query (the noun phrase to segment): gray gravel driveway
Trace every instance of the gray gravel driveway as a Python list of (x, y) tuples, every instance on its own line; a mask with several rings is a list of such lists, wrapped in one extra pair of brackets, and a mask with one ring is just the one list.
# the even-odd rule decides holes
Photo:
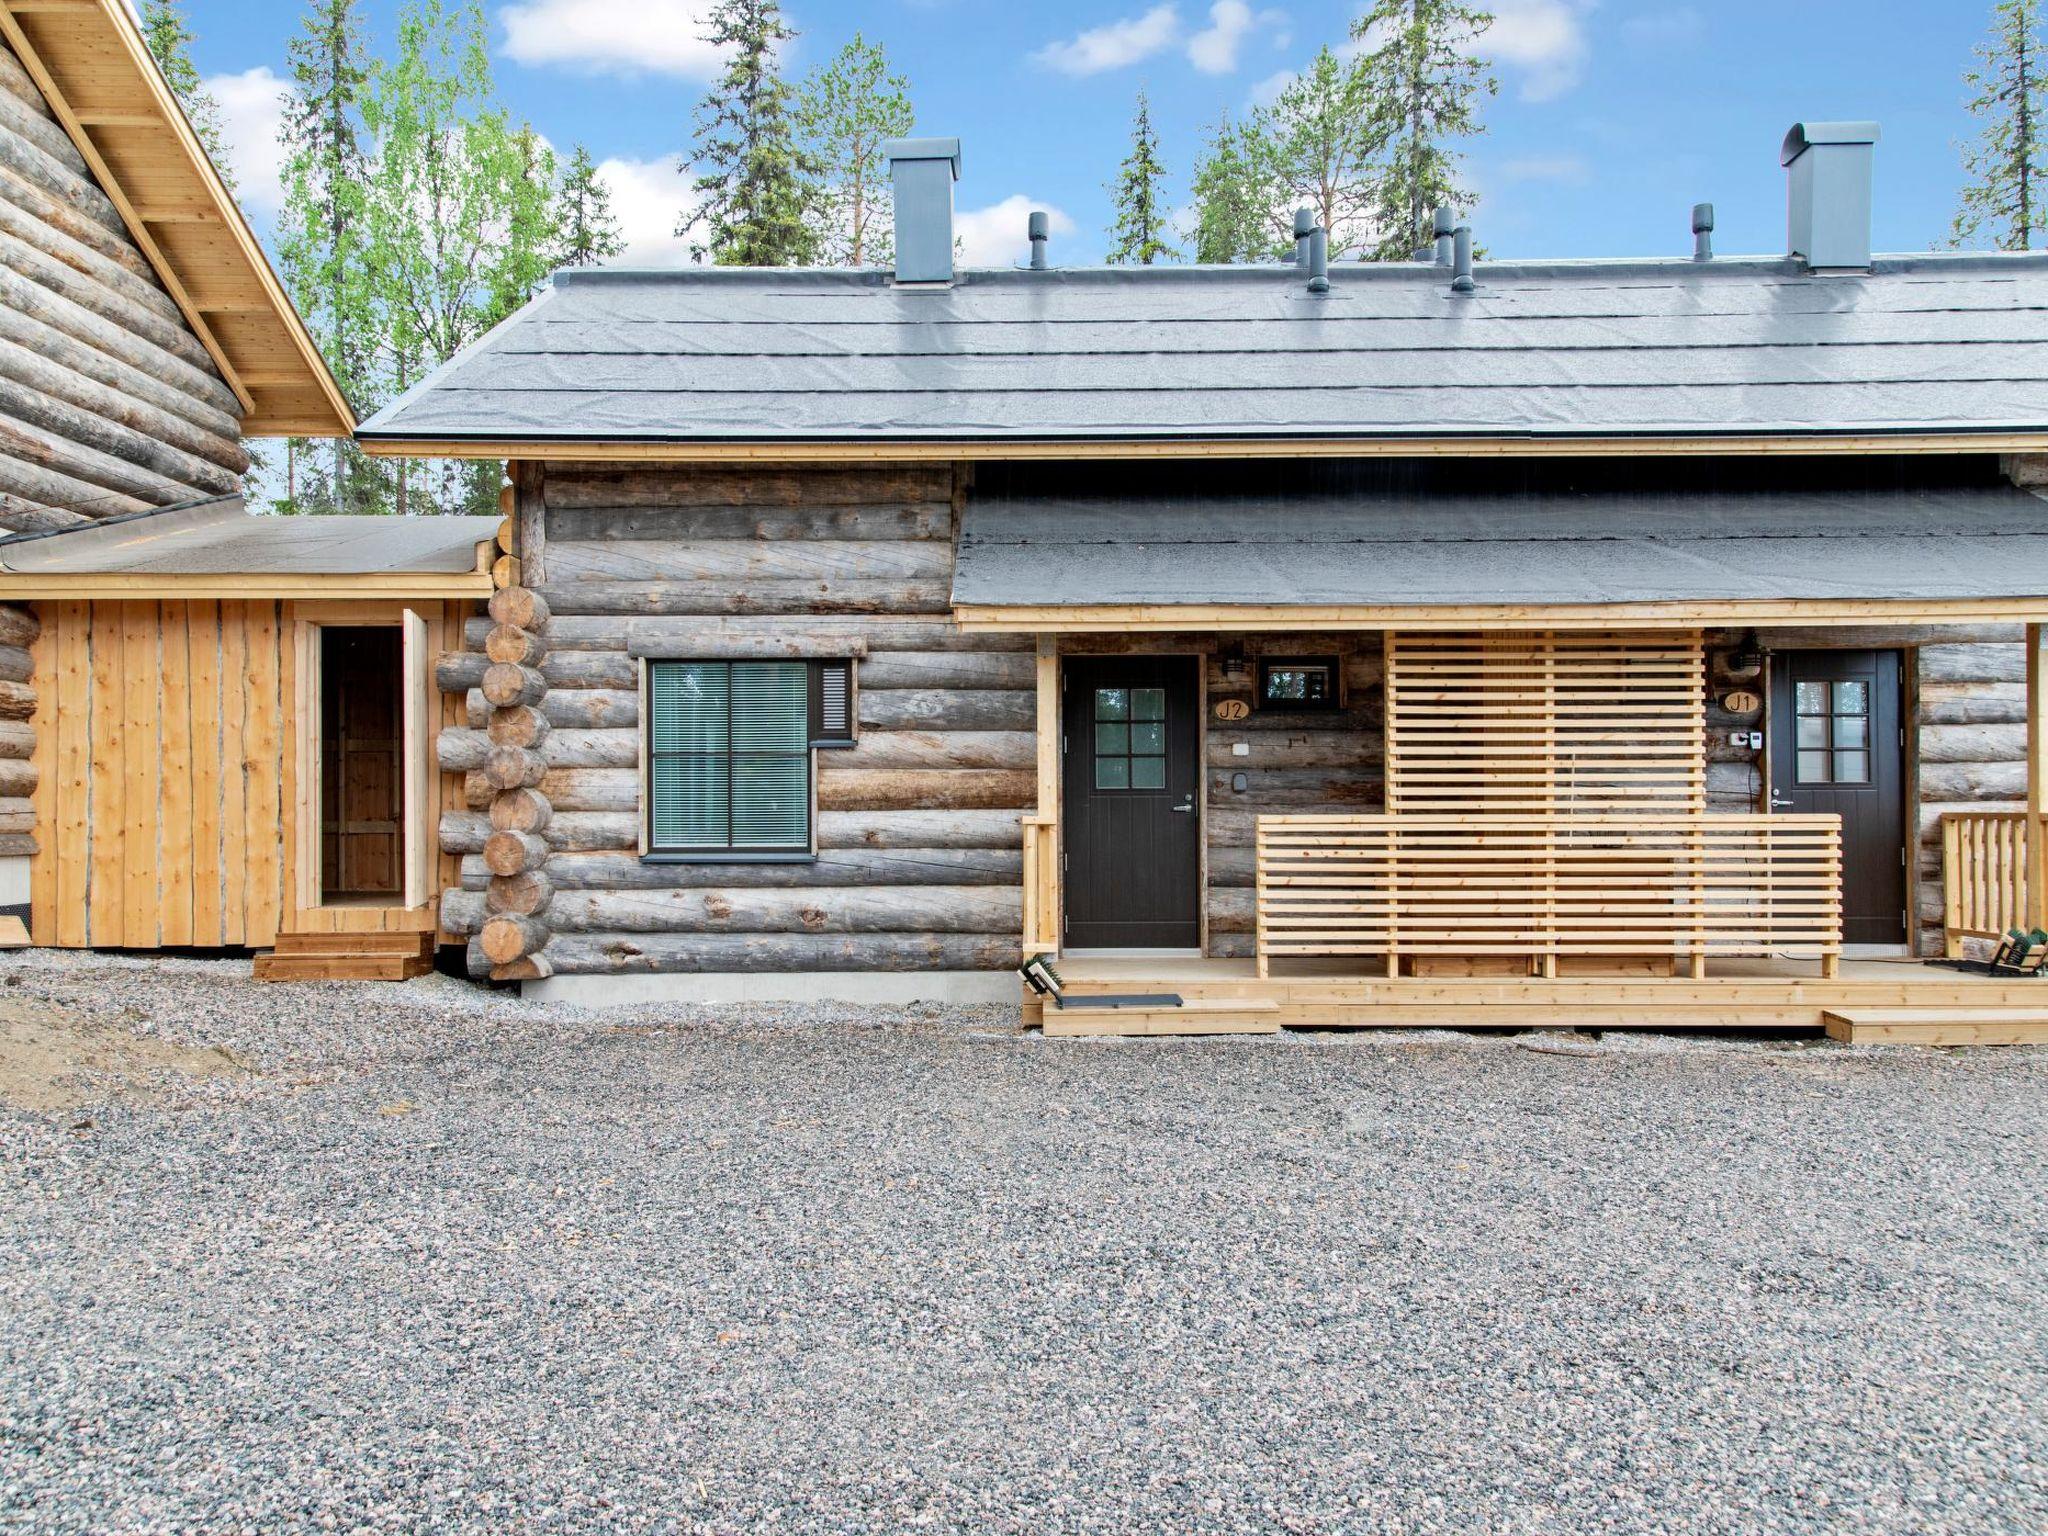
[(2048, 1529), (2048, 1055), (1629, 1038), (1319, 1035), (1236, 1041), (1044, 1042), (999, 1011), (550, 1011), (452, 983), (256, 987), (233, 965), (27, 956), (0, 962), (0, 1000), (13, 1016), (162, 1043), (160, 1074), (94, 1078), (67, 1108), (0, 1109), (0, 1527), (39, 1531), (1622, 1532), (2040, 1532)]

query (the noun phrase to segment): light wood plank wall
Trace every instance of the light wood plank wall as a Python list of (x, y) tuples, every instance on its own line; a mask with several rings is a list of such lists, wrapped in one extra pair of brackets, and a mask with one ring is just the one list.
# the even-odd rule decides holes
[(128, 234), (116, 210), (12, 51), (0, 44), (0, 530), (44, 530), (238, 490), (249, 458), (240, 440), (240, 403)]
[[(42, 625), (33, 647), (36, 692), (44, 702), (35, 742), (34, 818), (40, 850), (31, 862), (32, 937), (36, 945), (132, 949), (269, 947), (279, 933), (432, 928), (434, 908), (406, 912), (400, 906), (307, 911), (292, 899), (300, 843), (299, 709), (293, 634), (301, 604), (270, 601), (179, 601), (55, 601), (38, 604)], [(433, 604), (433, 642), (452, 644), (473, 604)], [(460, 782), (439, 784), (442, 809), (460, 802)], [(442, 724), (460, 717), (461, 702), (436, 698)], [(456, 859), (440, 855), (444, 884), (460, 876)], [(325, 603), (322, 616), (347, 623), (350, 609)], [(304, 724), (318, 730), (317, 701), (307, 701)]]
[[(1036, 802), (1034, 644), (1030, 636), (963, 635), (949, 617), (959, 486), (953, 466), (633, 467), (566, 464), (520, 467), (518, 511), (525, 580), (546, 598), (547, 775), (538, 787), (549, 803), (545, 959), (556, 974), (692, 971), (999, 969), (1018, 963), (1021, 931), (1021, 817)], [(654, 865), (641, 863), (639, 649), (685, 657), (854, 656), (860, 733), (857, 748), (817, 753), (817, 860), (814, 864)], [(465, 850), (460, 888), (443, 895), (443, 921), (452, 932), (476, 931), (483, 923), (490, 790), (479, 771), (467, 777), (468, 809), (443, 819), (443, 846)], [(444, 688), (474, 689), (489, 623), (471, 624), (468, 652), (436, 668)], [(479, 760), (487, 718), (480, 692), (469, 691), (469, 736), (443, 736), (443, 763)]]

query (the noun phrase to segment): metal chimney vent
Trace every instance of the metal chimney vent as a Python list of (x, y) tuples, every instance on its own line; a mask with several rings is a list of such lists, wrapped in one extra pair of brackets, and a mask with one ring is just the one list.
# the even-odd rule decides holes
[(1701, 202), (1692, 206), (1691, 229), (1695, 239), (1694, 260), (1703, 262), (1712, 260), (1712, 233), (1715, 226), (1714, 208), (1711, 202)]
[(1872, 181), (1873, 146), (1879, 140), (1879, 126), (1873, 122), (1795, 124), (1784, 138), (1780, 159), (1788, 174), (1788, 252), (1816, 270), (1869, 268), (1871, 259)]
[(1031, 211), (1027, 219), (1027, 233), (1030, 249), (1030, 269), (1035, 270), (1045, 270), (1048, 264), (1049, 216), (1047, 211)]
[(890, 165), (894, 194), (895, 276), (898, 283), (947, 283), (954, 279), (954, 186), (960, 171), (960, 141), (956, 138), (887, 139), (880, 148)]

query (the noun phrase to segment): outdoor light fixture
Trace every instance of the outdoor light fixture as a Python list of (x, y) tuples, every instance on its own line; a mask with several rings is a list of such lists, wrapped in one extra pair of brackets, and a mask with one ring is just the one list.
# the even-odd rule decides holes
[(1229, 682), (1242, 682), (1248, 674), (1248, 662), (1243, 642), (1233, 641), (1224, 647), (1219, 654), (1222, 675)]

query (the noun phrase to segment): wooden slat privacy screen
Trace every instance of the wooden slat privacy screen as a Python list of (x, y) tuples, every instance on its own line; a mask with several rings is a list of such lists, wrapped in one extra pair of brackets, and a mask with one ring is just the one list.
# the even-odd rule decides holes
[(1944, 953), (1952, 958), (1961, 956), (1963, 938), (2000, 939), (2012, 927), (2030, 925), (2027, 895), (2027, 815), (2023, 812), (1949, 812), (1942, 817), (1944, 904)]
[(1692, 958), (1773, 954), (1827, 959), (1840, 953), (1840, 825), (1837, 816), (1669, 815), (1532, 816), (1410, 815), (1262, 816), (1257, 825), (1258, 963), (1262, 977), (1272, 957), (1348, 955), (1664, 956)]
[(1695, 631), (1652, 634), (1550, 633), (1455, 634), (1391, 633), (1386, 638), (1386, 802), (1389, 812), (1435, 813), (1668, 814), (1705, 810), (1705, 703), (1702, 635)]

